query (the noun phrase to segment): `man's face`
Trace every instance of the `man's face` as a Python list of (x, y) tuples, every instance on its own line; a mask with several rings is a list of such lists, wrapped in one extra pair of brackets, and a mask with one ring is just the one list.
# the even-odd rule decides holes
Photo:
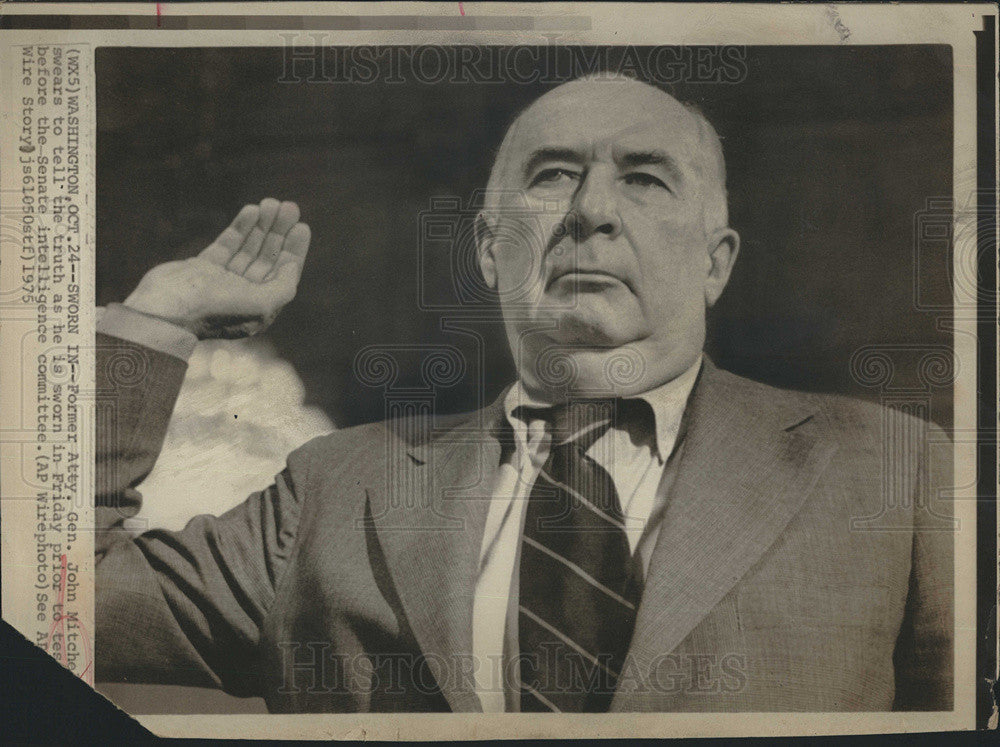
[(705, 195), (719, 186), (695, 116), (668, 95), (642, 84), (619, 80), (598, 80), (567, 84), (541, 98), (517, 120), (502, 158), (502, 188), (511, 191), (501, 202), (483, 257), (483, 272), (499, 291), (514, 355), (554, 345), (598, 353), (628, 345), (656, 367), (682, 369), (681, 359), (693, 360), (703, 345), (706, 295), (711, 283), (713, 238), (706, 229)]

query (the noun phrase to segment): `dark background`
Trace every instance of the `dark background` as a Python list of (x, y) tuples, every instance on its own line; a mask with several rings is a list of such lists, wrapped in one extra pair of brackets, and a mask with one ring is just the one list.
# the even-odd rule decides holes
[[(268, 333), (280, 354), (293, 364), (306, 384), (308, 401), (322, 407), (340, 427), (383, 417), (383, 392), (362, 383), (353, 373), (354, 356), (368, 344), (454, 344), (471, 363), (465, 380), (439, 394), (441, 411), (466, 410), (494, 397), (514, 375), (501, 328), (495, 323), (471, 324), (485, 340), (485, 358), (480, 365), (475, 338), (441, 330), (442, 313), (418, 307), (421, 278), (435, 299), (447, 295), (454, 275), (446, 252), (433, 252), (420, 263), (420, 215), (435, 197), (456, 196), (465, 204), (486, 181), (493, 154), (515, 112), (555, 84), (394, 82), (287, 82), (282, 48), (172, 49), (104, 48), (97, 50), (97, 302), (121, 301), (154, 263), (192, 255), (213, 239), (244, 203), (270, 196), (297, 201), (315, 237), (298, 296)], [(946, 46), (814, 47), (745, 47), (745, 76), (733, 83), (682, 81), (664, 87), (703, 110), (722, 135), (729, 171), (731, 224), (743, 237), (743, 248), (729, 287), (713, 316), (709, 350), (722, 367), (776, 385), (878, 398), (881, 391), (855, 382), (849, 369), (852, 353), (867, 345), (950, 346), (949, 310), (917, 310), (914, 291), (944, 307), (951, 303), (947, 241), (915, 266), (915, 219), (933, 197), (950, 197), (952, 188), (952, 51)], [(932, 417), (946, 426), (951, 422), (951, 389), (934, 391)], [(420, 359), (403, 356), (404, 383), (415, 378)], [(912, 386), (916, 381), (914, 371), (899, 372)]]

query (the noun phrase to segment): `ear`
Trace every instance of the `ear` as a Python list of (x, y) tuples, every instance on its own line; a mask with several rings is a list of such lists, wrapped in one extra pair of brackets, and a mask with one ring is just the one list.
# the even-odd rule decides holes
[(474, 230), (480, 268), (486, 285), (492, 290), (497, 290), (497, 273), (495, 257), (493, 252), (494, 234), (484, 214), (480, 212), (475, 218)]
[(705, 296), (706, 306), (711, 308), (721, 295), (728, 281), (739, 251), (740, 238), (737, 232), (729, 228), (715, 230), (708, 239), (707, 272), (705, 287)]

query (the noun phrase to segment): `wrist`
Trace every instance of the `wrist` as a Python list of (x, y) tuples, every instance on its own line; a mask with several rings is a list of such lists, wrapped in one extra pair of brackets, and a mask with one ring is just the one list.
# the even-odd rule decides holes
[(189, 320), (171, 313), (162, 308), (162, 304), (157, 304), (134, 291), (122, 304), (126, 308), (152, 318), (180, 328), (200, 338), (197, 326)]

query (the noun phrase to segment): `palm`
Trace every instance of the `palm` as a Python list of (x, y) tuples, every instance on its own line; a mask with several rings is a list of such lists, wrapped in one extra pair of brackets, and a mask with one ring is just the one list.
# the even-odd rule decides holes
[(264, 330), (273, 320), (282, 307), (294, 297), (310, 240), (309, 227), (298, 222), (299, 210), (295, 203), (266, 199), (258, 205), (249, 205), (243, 208), (228, 228), (196, 257), (159, 265), (146, 274), (136, 291), (125, 301), (128, 306), (166, 319), (189, 329), (201, 338), (232, 338), (249, 336)]

